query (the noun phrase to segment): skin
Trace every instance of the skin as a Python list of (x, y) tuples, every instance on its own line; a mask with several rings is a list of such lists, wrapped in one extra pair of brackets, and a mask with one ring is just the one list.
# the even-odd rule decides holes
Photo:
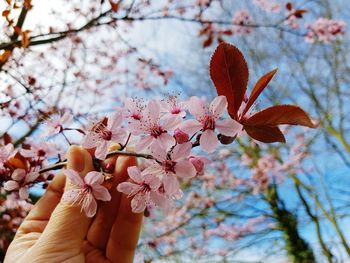
[[(85, 216), (78, 206), (72, 206), (60, 200), (65, 189), (69, 189), (70, 185), (62, 173), (57, 175), (48, 187), (45, 193), (25, 219), (18, 230), (14, 239), (7, 251), (4, 263), (57, 262), (71, 263), (92, 262), (96, 263), (115, 262), (121, 262), (125, 263), (132, 262), (140, 231), (143, 215), (132, 213), (129, 199), (124, 195), (116, 191), (116, 187), (119, 183), (128, 180), (127, 167), (137, 165), (134, 158), (121, 156), (110, 158), (107, 162), (115, 163), (115, 170), (113, 174), (113, 185), (110, 190), (112, 198), (111, 202), (100, 202), (96, 216), (92, 219)], [(67, 154), (67, 168), (76, 170), (83, 176), (93, 169), (92, 159), (90, 153), (78, 146), (71, 146)]]

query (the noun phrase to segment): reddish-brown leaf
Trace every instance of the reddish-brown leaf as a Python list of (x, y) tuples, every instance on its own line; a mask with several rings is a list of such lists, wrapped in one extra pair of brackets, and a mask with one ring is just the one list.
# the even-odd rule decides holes
[(248, 68), (246, 61), (242, 53), (235, 46), (222, 42), (216, 49), (212, 57), (210, 64), (210, 75), (219, 95), (223, 95), (227, 97), (228, 103), (228, 111), (233, 118), (237, 119), (237, 112), (243, 100), (246, 91), (248, 80), (249, 75)]
[(303, 9), (299, 9), (294, 12), (294, 16), (298, 18), (302, 18), (304, 13), (305, 13), (308, 11)]
[(283, 134), (278, 127), (274, 127), (262, 125), (263, 126), (249, 126), (245, 125), (244, 128), (249, 136), (256, 140), (266, 143), (281, 142), (285, 143), (286, 142), (285, 138)]
[(5, 10), (2, 12), (2, 16), (6, 18), (7, 18), (10, 13), (10, 10)]
[(12, 139), (10, 135), (6, 132), (2, 135), (2, 138), (4, 142), (5, 145), (11, 143), (12, 143)]
[(248, 119), (244, 121), (244, 125), (255, 126), (267, 125), (270, 126), (275, 126), (283, 124), (296, 125), (307, 126), (305, 127), (315, 128), (317, 125), (313, 123), (307, 113), (298, 106), (290, 105), (277, 105), (268, 108), (256, 113)]
[(292, 11), (293, 6), (291, 2), (287, 2), (289, 3), (286, 3), (286, 9), (290, 11), (291, 9)]
[(277, 71), (277, 69), (275, 69), (261, 77), (256, 84), (251, 93), (244, 110), (242, 114), (242, 117), (248, 111), (257, 98), (266, 87), (273, 77)]
[(111, 6), (111, 8), (113, 12), (117, 12), (119, 8), (119, 3), (115, 3), (111, 0), (109, 2)]

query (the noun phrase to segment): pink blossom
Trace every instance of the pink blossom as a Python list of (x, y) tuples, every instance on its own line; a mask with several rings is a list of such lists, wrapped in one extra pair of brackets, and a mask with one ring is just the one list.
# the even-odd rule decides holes
[(10, 180), (4, 183), (4, 189), (7, 191), (11, 191), (19, 189), (19, 195), (21, 199), (27, 199), (29, 196), (28, 188), (30, 183), (34, 182), (38, 177), (39, 173), (35, 172), (25, 173), (27, 172), (23, 169), (15, 169), (12, 174), (11, 176), (12, 180)]
[(161, 101), (160, 106), (161, 104), (161, 109), (165, 114), (164, 118), (165, 117), (171, 117), (172, 115), (176, 115), (182, 117), (182, 118), (186, 116), (186, 112), (187, 104), (184, 102), (180, 102), (178, 101), (176, 96), (170, 96), (165, 100)]
[(30, 145), (30, 149), (21, 149), (20, 151), (21, 155), (27, 158), (32, 158), (42, 160), (48, 157), (51, 157), (57, 155), (59, 151), (53, 143), (41, 142), (27, 141), (28, 145)]
[(239, 34), (250, 34), (252, 31), (252, 27), (249, 27), (250, 24), (251, 26), (254, 22), (254, 21), (250, 14), (248, 10), (239, 10), (238, 12), (237, 10), (233, 16), (232, 21), (234, 25), (233, 30), (234, 33)]
[(98, 159), (102, 160), (106, 158), (108, 151), (109, 146), (114, 143), (118, 143), (122, 142), (125, 136), (125, 130), (121, 127), (123, 119), (121, 112), (117, 112), (109, 116), (107, 120), (107, 124), (105, 124), (105, 119), (99, 122), (91, 127), (88, 133), (84, 138), (82, 143), (83, 147), (88, 148), (92, 148), (96, 147), (95, 155)]
[(313, 43), (318, 41), (322, 43), (329, 43), (337, 38), (337, 37), (342, 36), (345, 34), (346, 24), (344, 21), (338, 20), (334, 20), (323, 18), (318, 18), (316, 21), (311, 24), (307, 25), (308, 32), (307, 33), (305, 37), (305, 40), (310, 43)]
[(96, 200), (107, 201), (111, 201), (111, 196), (107, 189), (103, 185), (104, 180), (104, 176), (99, 172), (94, 171), (87, 173), (83, 179), (79, 174), (79, 173), (71, 169), (68, 169), (63, 172), (69, 178), (73, 188), (66, 191), (63, 195), (63, 200), (69, 203), (74, 204), (82, 204), (81, 208), (85, 213), (87, 217), (92, 217), (96, 214), (97, 208), (97, 204)]
[(181, 117), (175, 115), (165, 119), (161, 119), (160, 112), (160, 105), (156, 101), (152, 100), (148, 103), (146, 111), (141, 121), (140, 128), (137, 130), (131, 130), (131, 133), (135, 135), (144, 135), (136, 145), (136, 150), (141, 151), (149, 147), (156, 145), (158, 145), (166, 149), (170, 148), (171, 146), (175, 144), (175, 140), (173, 136), (168, 133), (168, 131), (173, 129), (181, 123)]
[(2, 169), (5, 162), (14, 156), (17, 152), (17, 150), (15, 150), (13, 144), (10, 143), (4, 146), (0, 147), (0, 169)]
[(145, 106), (143, 100), (134, 98), (127, 98), (125, 101), (123, 111), (123, 117), (127, 119), (128, 123), (128, 127), (130, 131), (130, 132), (135, 131), (136, 131), (140, 128), (141, 120), (143, 117), (143, 111), (145, 110)]
[(42, 135), (46, 137), (55, 135), (63, 131), (63, 127), (65, 124), (69, 124), (73, 119), (73, 117), (68, 111), (61, 116), (56, 116), (46, 121), (46, 125), (45, 127), (46, 129)]
[(175, 138), (177, 143), (181, 144), (185, 143), (189, 141), (189, 135), (181, 130), (182, 129), (177, 128), (176, 130), (175, 128), (174, 135)]
[(169, 153), (165, 149), (158, 146), (153, 149), (152, 154), (157, 160), (154, 164), (145, 169), (145, 172), (156, 175), (163, 181), (164, 187), (166, 193), (172, 196), (180, 196), (181, 194), (179, 183), (176, 176), (183, 178), (193, 178), (196, 174), (196, 170), (192, 163), (187, 159), (190, 155), (192, 147), (191, 141), (186, 143), (176, 145)]
[(270, 0), (254, 0), (254, 4), (258, 6), (265, 11), (270, 12), (274, 12), (276, 13), (280, 11), (281, 7), (282, 6), (278, 3)]
[(144, 211), (146, 207), (152, 207), (156, 206), (163, 207), (167, 207), (171, 201), (165, 196), (161, 182), (157, 177), (151, 174), (144, 171), (142, 172), (135, 166), (128, 168), (128, 173), (133, 182), (125, 182), (121, 183), (117, 186), (117, 190), (133, 198), (131, 202), (132, 211), (135, 213), (140, 213)]
[(188, 120), (184, 122), (180, 128), (185, 132), (192, 134), (202, 130), (202, 133), (200, 139), (200, 144), (203, 149), (208, 152), (213, 152), (217, 146), (218, 142), (217, 134), (214, 132), (216, 128), (224, 135), (229, 136), (235, 136), (239, 130), (241, 130), (242, 125), (230, 118), (223, 120), (218, 120), (224, 113), (227, 108), (228, 103), (225, 96), (218, 96), (211, 102), (209, 108), (204, 104), (204, 102), (197, 97), (192, 97), (190, 100), (191, 106), (189, 109), (190, 113), (197, 119), (195, 120)]

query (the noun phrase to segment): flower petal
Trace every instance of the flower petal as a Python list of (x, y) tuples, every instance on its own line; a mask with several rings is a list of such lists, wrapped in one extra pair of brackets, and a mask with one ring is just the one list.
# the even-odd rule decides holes
[(167, 150), (168, 149), (174, 145), (175, 145), (176, 141), (174, 137), (171, 135), (167, 133), (162, 133), (156, 140), (156, 141), (159, 145), (161, 147)]
[(128, 195), (133, 195), (137, 193), (140, 190), (141, 186), (137, 184), (130, 182), (121, 182), (117, 187), (117, 189), (118, 191)]
[(71, 183), (75, 185), (82, 186), (84, 185), (84, 181), (83, 180), (78, 173), (78, 172), (75, 171), (71, 169), (66, 169), (65, 171), (64, 169), (64, 174), (68, 177)]
[(177, 194), (177, 193), (179, 190), (179, 183), (175, 175), (173, 174), (167, 174), (164, 178), (163, 180), (164, 188), (167, 194), (172, 195)]
[(81, 190), (79, 189), (72, 189), (65, 191), (62, 197), (62, 200), (70, 204), (74, 204), (78, 203), (81, 197)]
[(201, 148), (209, 153), (213, 152), (217, 146), (218, 142), (218, 139), (216, 134), (211, 130), (207, 130), (203, 132), (201, 136), (200, 141)]
[(198, 121), (193, 119), (183, 122), (182, 125), (181, 124), (180, 129), (186, 133), (193, 134), (197, 132), (202, 129), (203, 125)]
[(210, 104), (209, 111), (213, 114), (216, 119), (220, 117), (224, 112), (227, 108), (228, 104), (227, 99), (225, 96), (217, 96)]
[(84, 200), (83, 203), (83, 208), (87, 217), (91, 218), (92, 217), (96, 214), (97, 208), (97, 203), (92, 194), (87, 194), (89, 195), (86, 195)]
[(92, 171), (88, 173), (87, 174), (84, 178), (85, 183), (86, 183), (91, 186), (98, 185), (99, 185), (103, 184), (104, 180), (104, 175), (103, 177), (102, 173), (96, 171)]
[(95, 185), (92, 190), (94, 197), (98, 200), (105, 201), (109, 201), (111, 200), (111, 196), (108, 190), (104, 186), (100, 185)]
[(135, 195), (131, 202), (132, 212), (136, 213), (140, 213), (144, 211), (146, 207), (148, 202), (146, 195), (140, 193), (140, 194)]
[(106, 158), (108, 151), (108, 142), (106, 141), (100, 141), (97, 146), (96, 149), (95, 153), (95, 157), (101, 160), (104, 160)]
[(116, 112), (112, 114), (111, 115), (110, 117), (109, 115), (107, 127), (108, 129), (109, 130), (113, 132), (119, 130), (123, 120), (122, 112)]
[(15, 169), (12, 174), (11, 176), (12, 178), (13, 179), (17, 181), (21, 181), (26, 175), (26, 173), (24, 169)]
[(197, 173), (195, 168), (191, 162), (186, 160), (184, 160), (177, 163), (176, 164), (174, 168), (177, 176), (179, 176), (185, 178), (190, 178), (195, 176), (196, 174)]
[(194, 96), (189, 99), (188, 105), (190, 105), (190, 107), (188, 107), (189, 112), (197, 119), (201, 119), (207, 113), (207, 109), (203, 100), (195, 96)]
[(171, 155), (171, 159), (174, 161), (176, 161), (187, 158), (191, 153), (192, 147), (192, 143), (190, 142), (186, 142), (188, 143), (179, 144), (175, 146), (173, 150)]
[(151, 145), (153, 141), (153, 137), (151, 136), (146, 136), (144, 137), (137, 143), (135, 148), (137, 152), (143, 151), (145, 149)]
[(28, 198), (29, 196), (28, 188), (25, 186), (26, 187), (21, 187), (19, 190), (19, 197), (24, 200)]
[(224, 135), (229, 136), (234, 136), (240, 131), (241, 131), (243, 126), (239, 123), (236, 121), (232, 119), (225, 119), (227, 120), (218, 121), (216, 122), (216, 126), (220, 132), (221, 133)]
[(19, 185), (17, 181), (11, 180), (6, 182), (5, 182), (3, 186), (6, 191), (11, 191), (19, 188)]
[(141, 173), (138, 167), (136, 166), (131, 166), (133, 167), (128, 167), (127, 170), (129, 177), (134, 181), (139, 184), (141, 184), (143, 180), (141, 174)]

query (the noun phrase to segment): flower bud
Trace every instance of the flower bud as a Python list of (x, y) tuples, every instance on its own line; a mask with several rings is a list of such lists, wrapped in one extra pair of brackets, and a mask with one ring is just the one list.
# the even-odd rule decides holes
[(181, 144), (185, 143), (189, 141), (189, 135), (178, 128), (176, 130), (175, 128), (174, 134), (175, 140), (176, 138), (177, 143)]
[(189, 160), (193, 165), (195, 168), (197, 172), (197, 175), (202, 175), (204, 174), (205, 158), (199, 157), (191, 156), (190, 155)]

